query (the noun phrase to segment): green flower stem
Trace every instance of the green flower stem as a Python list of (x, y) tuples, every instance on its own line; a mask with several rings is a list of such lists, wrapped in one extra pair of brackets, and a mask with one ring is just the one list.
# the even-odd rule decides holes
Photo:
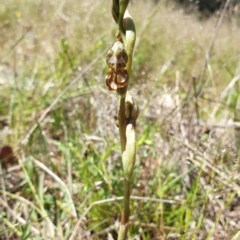
[(132, 175), (135, 163), (136, 153), (136, 144), (135, 129), (133, 125), (132, 124), (128, 124), (126, 128), (126, 138), (127, 140), (126, 145), (126, 149), (123, 153), (122, 157), (124, 174), (124, 197), (123, 210), (121, 220), (121, 225), (119, 231), (118, 240), (122, 240), (126, 239), (128, 229), (128, 225), (130, 212), (130, 201), (131, 181)]
[[(130, 201), (131, 183), (131, 179), (135, 162), (136, 154), (135, 126), (135, 123), (138, 113), (135, 118), (133, 111), (134, 111), (134, 106), (133, 102), (129, 105), (128, 103), (126, 106), (126, 98), (128, 86), (127, 84), (126, 86), (117, 90), (119, 96), (118, 115), (119, 130), (122, 153), (122, 158), (124, 174), (124, 199), (122, 215), (121, 219), (121, 223), (118, 235), (118, 240), (125, 240), (127, 236), (128, 227), (130, 212)], [(129, 3), (129, 0), (112, 0), (112, 14), (115, 21), (119, 26), (120, 31), (125, 35), (125, 48), (128, 55), (128, 60), (126, 68), (130, 77), (131, 70), (132, 66), (132, 59), (136, 36), (136, 31), (134, 22), (127, 10), (127, 7)], [(130, 119), (134, 120), (134, 123), (127, 124), (126, 119), (126, 109), (129, 114), (127, 118), (129, 122)]]
[(119, 230), (118, 236), (118, 240), (125, 240), (127, 236), (128, 226), (129, 225), (121, 225), (120, 229)]
[(122, 152), (124, 152), (126, 147), (126, 132), (125, 134), (126, 129), (126, 125), (125, 110), (125, 100), (126, 96), (127, 86), (119, 90), (122, 92), (118, 91), (119, 95), (119, 103), (118, 114), (119, 132), (120, 137), (121, 147)]
[[(122, 226), (127, 226), (128, 222), (129, 222), (130, 210), (130, 196), (131, 184), (131, 180), (125, 179), (124, 180), (124, 195), (123, 210), (121, 220), (121, 225), (120, 230)], [(126, 230), (127, 232), (127, 227)]]

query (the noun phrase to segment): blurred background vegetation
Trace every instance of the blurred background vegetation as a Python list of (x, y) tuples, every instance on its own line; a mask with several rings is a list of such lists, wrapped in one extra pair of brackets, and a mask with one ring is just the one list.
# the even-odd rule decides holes
[[(116, 94), (108, 91), (105, 86), (105, 75), (107, 70), (105, 55), (115, 39), (116, 27), (111, 15), (111, 1), (91, 0), (48, 1), (44, 0), (4, 0), (0, 7), (0, 146), (10, 146), (16, 154), (16, 158), (10, 158), (2, 164), (0, 196), (0, 239), (69, 239), (77, 222), (76, 212), (81, 221), (76, 239), (107, 239), (107, 234), (111, 233), (115, 240), (118, 229), (122, 203), (116, 199), (107, 203), (112, 198), (122, 196), (123, 183), (118, 130), (115, 124), (116, 111)], [(141, 110), (137, 127), (138, 148), (132, 195), (140, 197), (131, 201), (132, 213), (128, 239), (234, 239), (238, 239), (240, 208), (239, 196), (240, 190), (237, 128), (238, 105), (240, 69), (240, 33), (238, 3), (229, 7), (217, 35), (213, 38), (224, 4), (220, 4), (214, 11), (206, 9), (198, 11), (199, 5), (178, 1), (139, 1), (130, 2), (129, 10), (136, 24), (137, 36), (130, 86), (131, 92), (137, 101)], [(88, 211), (89, 206), (100, 199), (107, 201), (94, 206)], [(214, 45), (209, 53), (209, 48), (213, 39)]]

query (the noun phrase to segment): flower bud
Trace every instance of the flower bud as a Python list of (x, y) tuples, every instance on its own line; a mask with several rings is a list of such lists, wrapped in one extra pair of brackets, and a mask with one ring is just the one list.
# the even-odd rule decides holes
[(133, 123), (134, 126), (136, 123), (136, 121), (140, 111), (137, 103), (135, 103), (133, 98), (131, 94), (130, 94), (128, 90), (127, 92), (125, 102), (125, 114), (127, 122), (128, 123)]

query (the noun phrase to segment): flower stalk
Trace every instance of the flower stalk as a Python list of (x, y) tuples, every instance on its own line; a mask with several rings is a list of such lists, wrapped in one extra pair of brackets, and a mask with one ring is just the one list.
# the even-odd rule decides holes
[[(135, 133), (136, 121), (139, 114), (139, 109), (128, 90), (129, 78), (132, 66), (132, 59), (136, 35), (136, 32), (134, 22), (127, 9), (130, 0), (112, 0), (112, 15), (115, 21), (118, 25), (119, 30), (116, 35), (116, 40), (107, 55), (106, 60), (109, 70), (106, 76), (106, 85), (108, 90), (112, 91), (116, 90), (119, 96), (118, 109), (118, 123), (121, 147), (122, 151), (122, 161), (124, 176), (124, 197), (122, 214), (121, 219), (121, 223), (118, 236), (118, 240), (122, 240), (126, 239), (128, 230), (130, 211), (130, 203), (131, 181), (134, 168), (136, 155), (136, 138)], [(125, 41), (122, 40), (121, 34), (125, 36)]]

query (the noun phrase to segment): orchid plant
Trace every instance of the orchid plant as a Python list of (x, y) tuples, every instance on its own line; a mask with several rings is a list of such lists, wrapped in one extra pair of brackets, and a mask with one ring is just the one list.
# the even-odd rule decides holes
[[(109, 70), (106, 75), (106, 85), (108, 90), (117, 92), (119, 97), (118, 106), (118, 123), (122, 154), (122, 161), (124, 176), (124, 198), (120, 229), (119, 228), (118, 240), (126, 239), (128, 230), (130, 211), (130, 201), (131, 183), (132, 175), (135, 163), (136, 153), (136, 138), (135, 133), (136, 121), (139, 114), (139, 109), (128, 90), (130, 75), (132, 64), (132, 58), (136, 35), (135, 24), (127, 9), (130, 0), (112, 0), (112, 15), (118, 26), (118, 29), (116, 35), (116, 40), (107, 54), (106, 61)], [(123, 42), (122, 34), (125, 37)]]

